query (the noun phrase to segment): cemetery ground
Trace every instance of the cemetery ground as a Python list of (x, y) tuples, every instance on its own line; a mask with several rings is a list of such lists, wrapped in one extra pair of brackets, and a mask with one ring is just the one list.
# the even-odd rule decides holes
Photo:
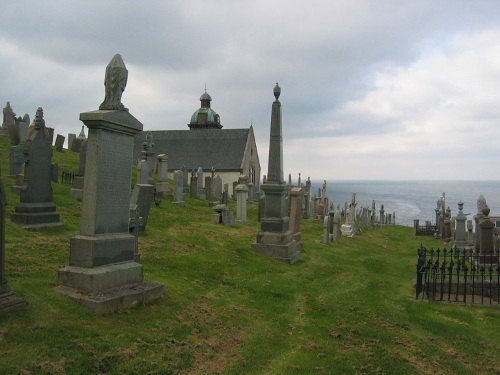
[[(166, 197), (158, 208), (152, 206), (146, 231), (139, 238), (139, 249), (144, 266), (145, 279), (165, 284), (165, 296), (149, 305), (136, 307), (128, 312), (99, 316), (55, 290), (58, 270), (69, 263), (69, 237), (79, 234), (81, 202), (69, 199), (70, 186), (53, 182), (54, 198), (63, 226), (28, 232), (6, 219), (6, 276), (12, 290), (28, 301), (28, 307), (0, 316), (0, 374), (77, 374), (100, 373), (133, 374), (277, 374), (300, 373), (323, 374), (495, 374), (500, 371), (500, 311), (499, 307), (416, 301), (412, 282), (415, 278), (418, 245), (441, 247), (442, 243), (430, 238), (415, 238), (413, 228), (390, 226), (359, 233), (353, 238), (343, 238), (340, 244), (321, 244), (322, 222), (301, 221), (304, 250), (298, 263), (290, 266), (253, 252), (251, 246), (259, 229), (256, 209), (248, 208), (249, 224), (227, 227), (209, 222), (212, 212), (206, 201), (187, 198), (185, 208), (172, 204), (172, 197)], [(0, 165), (8, 196), (7, 212), (11, 213), (20, 198), (9, 190), (14, 180), (7, 176), (9, 139), (0, 138)], [(59, 169), (77, 170), (78, 154), (66, 150), (54, 153), (53, 161), (59, 163)]]

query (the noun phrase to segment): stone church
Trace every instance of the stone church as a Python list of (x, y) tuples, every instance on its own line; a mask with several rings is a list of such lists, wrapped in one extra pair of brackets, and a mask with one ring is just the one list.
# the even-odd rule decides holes
[(247, 175), (249, 179), (255, 186), (260, 186), (260, 180), (261, 168), (254, 134), (253, 127), (236, 129), (222, 129), (220, 117), (211, 107), (212, 97), (205, 91), (200, 97), (201, 107), (194, 112), (188, 125), (189, 130), (158, 130), (141, 132), (135, 137), (134, 148), (134, 160), (140, 160), (143, 142), (145, 142), (147, 133), (151, 133), (154, 146), (152, 150), (156, 155), (166, 154), (168, 158), (169, 179), (175, 170), (179, 170), (184, 166), (190, 172), (201, 167), (205, 176), (210, 176), (213, 167), (224, 183), (228, 183), (231, 193), (233, 181), (238, 181), (238, 177), (242, 174)]

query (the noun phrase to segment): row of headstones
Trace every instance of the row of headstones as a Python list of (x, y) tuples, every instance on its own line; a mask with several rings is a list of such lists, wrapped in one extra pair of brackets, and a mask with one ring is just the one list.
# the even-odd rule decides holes
[[(311, 182), (309, 177), (304, 186), (301, 182), (301, 177), (299, 172), (298, 182), (298, 186), (303, 192), (303, 197), (301, 211), (303, 218), (311, 221), (312, 220), (324, 221), (324, 228), (323, 239), (323, 243), (327, 238), (329, 242), (333, 237), (337, 242), (337, 237), (334, 233), (338, 232), (342, 235), (352, 237), (357, 229), (364, 230), (369, 230), (376, 226), (381, 225), (396, 224), (396, 214), (386, 214), (383, 205), (381, 205), (380, 216), (376, 215), (375, 201), (372, 201), (372, 207), (362, 207), (356, 210), (357, 205), (354, 193), (351, 202), (345, 202), (343, 211), (340, 210), (340, 204), (335, 211), (333, 204), (326, 195), (326, 180), (324, 180), (322, 188), (318, 188), (318, 193), (311, 197)], [(289, 174), (289, 185), (293, 188), (291, 174)], [(345, 216), (345, 223), (340, 225), (342, 216)], [(338, 223), (338, 230), (334, 227), (334, 223)], [(334, 217), (338, 210), (337, 219)]]

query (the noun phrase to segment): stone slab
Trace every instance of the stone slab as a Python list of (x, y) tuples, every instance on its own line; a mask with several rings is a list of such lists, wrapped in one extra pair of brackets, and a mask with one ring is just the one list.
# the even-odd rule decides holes
[(143, 282), (125, 285), (102, 292), (94, 293), (86, 293), (79, 290), (62, 286), (55, 287), (60, 292), (66, 294), (69, 298), (78, 302), (94, 311), (97, 315), (102, 315), (126, 311), (139, 305), (143, 305), (151, 302), (163, 296), (164, 290), (164, 286), (161, 284), (144, 281)]
[(123, 263), (105, 266), (90, 268), (67, 266), (58, 271), (58, 286), (63, 286), (76, 289), (83, 291), (92, 293), (105, 291), (109, 289), (116, 288), (125, 285), (139, 283), (143, 282), (143, 265), (132, 261)]
[(134, 260), (136, 242), (134, 236), (128, 233), (122, 234), (116, 233), (96, 236), (89, 236), (79, 235), (71, 237), (70, 242), (70, 258), (69, 262), (70, 266), (90, 268)]
[(252, 250), (259, 253), (275, 259), (282, 262), (289, 264), (293, 264), (299, 261), (302, 249), (302, 242), (292, 240), (292, 241), (286, 244), (270, 244), (260, 243), (256, 242), (252, 244)]
[(8, 292), (0, 294), (0, 313), (11, 311), (23, 308), (27, 305), (26, 301), (22, 298), (18, 296), (13, 292)]

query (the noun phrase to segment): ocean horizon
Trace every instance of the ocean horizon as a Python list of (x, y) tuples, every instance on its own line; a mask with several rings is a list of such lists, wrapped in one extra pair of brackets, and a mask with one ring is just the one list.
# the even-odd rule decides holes
[[(450, 207), (453, 217), (458, 213), (458, 202), (462, 201), (464, 205), (463, 212), (467, 215), (467, 219), (472, 219), (477, 212), (477, 199), (482, 194), (491, 210), (490, 216), (500, 216), (500, 180), (367, 180), (327, 180), (326, 193), (329, 200), (342, 209), (345, 202), (351, 202), (353, 192), (356, 194), (357, 209), (366, 206), (371, 207), (374, 199), (378, 216), (383, 203), (385, 212), (396, 215), (396, 224), (407, 226), (413, 226), (414, 220), (418, 219), (422, 225), (426, 220), (435, 223), (435, 208), (440, 197), (444, 194), (446, 207)], [(312, 195), (318, 194), (318, 189), (322, 188), (323, 180), (312, 180)], [(304, 186), (306, 180), (302, 179)], [(298, 181), (292, 181), (294, 185)]]

